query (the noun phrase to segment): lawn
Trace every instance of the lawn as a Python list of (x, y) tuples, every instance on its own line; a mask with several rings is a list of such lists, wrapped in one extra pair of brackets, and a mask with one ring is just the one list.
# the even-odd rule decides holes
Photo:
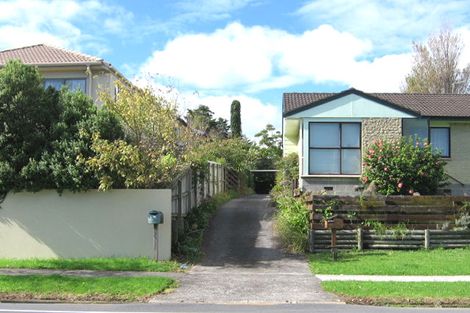
[(140, 271), (163, 272), (179, 271), (179, 266), (177, 262), (173, 261), (156, 261), (146, 258), (94, 258), (72, 259), (67, 259), (0, 259), (0, 268), (15, 268), (68, 270), (86, 270), (109, 271)]
[(433, 250), (403, 251), (365, 251), (361, 252), (355, 251), (341, 252), (337, 261), (333, 262), (330, 252), (310, 254), (310, 268), (316, 274), (346, 274), (369, 275), (470, 275), (470, 249), (451, 249), (447, 250), (439, 249)]
[(142, 301), (175, 285), (174, 281), (170, 278), (156, 277), (100, 277), (94, 278), (86, 277), (77, 277), (54, 275), (41, 276), (39, 275), (17, 276), (8, 276), (0, 275), (0, 301), (11, 300), (16, 301), (36, 299), (47, 300), (80, 301)]
[(327, 291), (335, 293), (343, 297), (346, 301), (351, 303), (374, 304), (419, 305), (436, 305), (459, 306), (470, 306), (470, 283), (466, 282), (434, 282), (430, 283), (424, 282), (369, 282), (347, 281), (326, 281), (322, 283), (322, 287)]

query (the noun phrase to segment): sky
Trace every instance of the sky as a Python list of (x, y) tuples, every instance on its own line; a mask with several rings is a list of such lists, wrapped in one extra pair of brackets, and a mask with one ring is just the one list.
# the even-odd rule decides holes
[(269, 123), (280, 129), (282, 116), (282, 93), (287, 92), (339, 92), (352, 87), (367, 92), (399, 92), (412, 65), (412, 42), (424, 42), (428, 36), (443, 27), (451, 28), (460, 34), (465, 47), (462, 56), (462, 64), (470, 63), (470, 1), (460, 0), (437, 1), (387, 0), (215, 0), (89, 0), (0, 0), (0, 50), (42, 43), (74, 50), (105, 59), (132, 81), (167, 93), (178, 102), (181, 114), (202, 104), (209, 106), (216, 116), (230, 119), (230, 103), (236, 98), (242, 104), (242, 131), (250, 138)]

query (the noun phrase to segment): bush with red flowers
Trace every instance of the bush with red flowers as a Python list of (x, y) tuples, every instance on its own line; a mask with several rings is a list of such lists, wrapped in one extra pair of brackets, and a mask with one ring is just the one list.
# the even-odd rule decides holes
[(412, 138), (405, 138), (396, 142), (389, 142), (381, 140), (373, 143), (367, 150), (364, 155), (363, 162), (363, 173), (361, 179), (364, 184), (375, 183), (378, 192), (385, 195), (412, 195), (416, 192), (425, 195), (436, 194), (438, 187), (442, 186), (447, 178), (444, 169), (446, 162), (441, 159), (439, 154), (428, 144)]

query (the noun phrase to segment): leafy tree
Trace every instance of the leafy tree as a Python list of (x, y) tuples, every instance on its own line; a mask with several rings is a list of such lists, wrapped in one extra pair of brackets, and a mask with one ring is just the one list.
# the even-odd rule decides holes
[(227, 120), (222, 118), (215, 119), (213, 116), (215, 114), (208, 107), (204, 105), (200, 105), (197, 109), (191, 110), (189, 108), (186, 118), (190, 127), (206, 135), (213, 136), (211, 137), (227, 138), (228, 136), (229, 129)]
[(74, 93), (64, 89), (59, 92), (51, 88), (44, 90), (41, 76), (35, 68), (22, 64), (18, 61), (11, 61), (0, 72), (0, 191), (4, 194), (11, 190), (31, 190), (35, 191), (45, 188), (55, 188), (61, 191), (65, 189), (76, 190), (82, 190), (96, 187), (98, 181), (92, 172), (88, 171), (84, 161), (93, 155), (91, 148), (92, 134), (111, 140), (122, 137), (122, 131), (118, 121), (112, 114), (104, 110), (98, 110), (90, 99), (80, 92)]
[(239, 101), (234, 99), (231, 105), (231, 117), (230, 124), (232, 135), (233, 138), (241, 137), (242, 132), (241, 125), (241, 106)]
[(37, 70), (32, 67), (27, 66), (18, 61), (9, 61), (0, 72), (0, 191), (4, 193), (11, 189), (19, 190), (24, 189), (27, 185), (20, 174), (30, 161), (39, 160), (44, 149), (50, 148), (50, 141), (55, 122), (60, 113), (59, 106), (57, 102), (57, 93), (51, 90), (44, 91), (41, 77)]
[(167, 186), (177, 175), (187, 163), (186, 152), (198, 144), (198, 139), (181, 123), (175, 105), (169, 102), (162, 96), (156, 95), (149, 89), (131, 88), (120, 83), (120, 92), (115, 99), (107, 94), (101, 96), (105, 107), (112, 113), (116, 115), (124, 126), (127, 140), (107, 140), (98, 136), (94, 137), (92, 149), (96, 155), (88, 160), (87, 164), (92, 171), (96, 172), (100, 182), (100, 189), (104, 190), (118, 186), (124, 186), (130, 188), (153, 188)]
[(257, 169), (274, 169), (276, 163), (282, 156), (282, 137), (280, 132), (275, 129), (273, 125), (267, 124), (265, 128), (256, 134), (255, 137), (259, 138), (259, 155), (257, 163)]
[(453, 93), (457, 94), (468, 93), (470, 90), (470, 64), (466, 65), (463, 69), (459, 68), (459, 63), (462, 51), (464, 46), (459, 35), (452, 32), (448, 29), (442, 29), (440, 32), (430, 37), (426, 44), (418, 43), (413, 43), (414, 57), (413, 66), (410, 73), (406, 78), (406, 84), (403, 89), (404, 92), (429, 93)]

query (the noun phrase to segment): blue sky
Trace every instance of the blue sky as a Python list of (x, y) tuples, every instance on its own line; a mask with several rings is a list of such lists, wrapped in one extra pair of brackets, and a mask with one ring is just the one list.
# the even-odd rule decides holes
[[(464, 43), (470, 48), (470, 6), (468, 1), (456, 0), (445, 1), (369, 0), (284, 1), (278, 0), (212, 0), (134, 1), (92, 0), (88, 1), (68, 0), (53, 1), (45, 0), (0, 0), (0, 50), (40, 43), (44, 43), (75, 50), (101, 57), (111, 63), (131, 80), (168, 92), (167, 86), (173, 87), (169, 93), (179, 104), (181, 112), (201, 104), (207, 105), (219, 116), (228, 118), (230, 103), (234, 98), (242, 102), (242, 126), (247, 136), (252, 136), (269, 122), (280, 128), (282, 93), (296, 91), (340, 91), (352, 87), (366, 91), (398, 92), (411, 65), (411, 41), (423, 41), (430, 33), (438, 31), (441, 26), (451, 27), (460, 34)], [(461, 58), (464, 63), (470, 62), (470, 49), (465, 49)]]

